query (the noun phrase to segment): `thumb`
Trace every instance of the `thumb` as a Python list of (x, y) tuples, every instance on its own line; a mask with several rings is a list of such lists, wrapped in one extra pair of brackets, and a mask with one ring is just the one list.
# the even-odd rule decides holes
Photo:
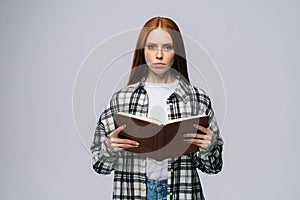
[(126, 124), (124, 124), (120, 126), (116, 129), (110, 134), (112, 138), (113, 137), (118, 137), (118, 134), (126, 128)]

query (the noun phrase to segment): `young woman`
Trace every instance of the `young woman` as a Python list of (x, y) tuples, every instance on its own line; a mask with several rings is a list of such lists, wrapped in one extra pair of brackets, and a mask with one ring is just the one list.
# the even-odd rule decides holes
[[(222, 147), (223, 143), (209, 97), (200, 89), (190, 84), (187, 69), (187, 62), (185, 58), (185, 50), (181, 34), (177, 25), (171, 19), (160, 17), (155, 17), (146, 22), (139, 35), (134, 53), (130, 78), (127, 86), (114, 94), (108, 106), (101, 115), (97, 125), (91, 150), (93, 154), (93, 169), (100, 174), (109, 174), (114, 170), (114, 186), (113, 199), (175, 199), (194, 199), (200, 200), (204, 198), (197, 169), (210, 174), (215, 174), (221, 171), (222, 165)], [(136, 141), (118, 138), (118, 134), (127, 126), (114, 127), (113, 116), (114, 112), (124, 112), (136, 115), (154, 117), (162, 121), (202, 114), (210, 115), (209, 128), (195, 125), (195, 133), (186, 133), (183, 138), (187, 142), (199, 146), (199, 151), (195, 153), (167, 159), (160, 162), (126, 151), (127, 148), (133, 148), (139, 145)]]

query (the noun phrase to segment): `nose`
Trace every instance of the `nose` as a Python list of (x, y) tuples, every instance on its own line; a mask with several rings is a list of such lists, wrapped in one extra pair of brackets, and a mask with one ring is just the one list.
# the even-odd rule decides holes
[(156, 58), (160, 60), (164, 59), (163, 58), (163, 53), (161, 48), (158, 48), (156, 54)]

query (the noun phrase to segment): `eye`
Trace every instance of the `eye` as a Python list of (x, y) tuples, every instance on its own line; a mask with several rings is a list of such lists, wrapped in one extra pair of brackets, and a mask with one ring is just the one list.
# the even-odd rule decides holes
[(169, 51), (173, 50), (173, 46), (171, 45), (165, 45), (163, 48), (164, 50)]
[(152, 50), (156, 47), (152, 44), (149, 44), (146, 46), (149, 50)]

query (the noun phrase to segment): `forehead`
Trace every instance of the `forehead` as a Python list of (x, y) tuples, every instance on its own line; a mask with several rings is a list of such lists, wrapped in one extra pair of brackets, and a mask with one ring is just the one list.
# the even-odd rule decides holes
[(172, 43), (172, 38), (170, 34), (166, 31), (160, 28), (159, 28), (152, 30), (149, 34), (147, 38), (147, 41), (145, 42), (156, 43)]

